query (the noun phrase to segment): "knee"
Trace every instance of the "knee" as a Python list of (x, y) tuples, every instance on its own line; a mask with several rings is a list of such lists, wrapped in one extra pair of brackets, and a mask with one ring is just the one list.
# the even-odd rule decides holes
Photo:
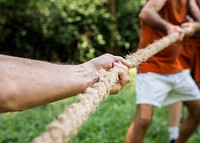
[(140, 124), (141, 128), (148, 128), (150, 125), (152, 121), (152, 117), (150, 116), (139, 116), (138, 121), (140, 122), (137, 124)]
[(151, 123), (152, 122), (153, 110), (153, 106), (151, 105), (138, 105), (135, 120), (135, 122), (136, 120), (135, 125), (141, 127), (139, 128), (147, 129)]

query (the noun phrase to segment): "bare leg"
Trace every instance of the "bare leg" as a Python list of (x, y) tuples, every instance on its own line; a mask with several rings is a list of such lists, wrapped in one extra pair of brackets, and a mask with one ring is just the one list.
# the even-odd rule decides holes
[(146, 132), (149, 127), (150, 123), (151, 124), (153, 112), (153, 106), (151, 105), (145, 104), (141, 104), (137, 106), (137, 109), (134, 121), (133, 121), (128, 130), (126, 136), (126, 143), (142, 143), (144, 138), (144, 136)]
[(169, 105), (168, 110), (168, 114), (169, 114), (168, 118), (168, 122), (169, 126), (174, 127), (175, 127), (179, 126), (181, 114), (183, 113), (181, 113), (182, 111), (182, 104), (183, 103), (180, 102), (176, 103)]
[(169, 128), (169, 138), (170, 140), (174, 139), (174, 140), (178, 138), (179, 132), (179, 128), (180, 120), (182, 112), (182, 103), (180, 102), (176, 103), (175, 103), (168, 106), (168, 122), (169, 126), (168, 124)]
[(188, 115), (184, 121), (180, 129), (180, 133), (179, 137), (176, 142), (177, 143), (185, 143), (191, 135), (196, 129), (198, 126), (200, 122), (200, 100), (196, 100), (194, 101), (188, 101), (183, 103), (186, 105), (186, 106), (188, 110)]

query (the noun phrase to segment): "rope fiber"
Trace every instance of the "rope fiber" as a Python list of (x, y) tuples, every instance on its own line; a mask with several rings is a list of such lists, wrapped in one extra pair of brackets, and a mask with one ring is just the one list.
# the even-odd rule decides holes
[[(102, 101), (106, 99), (109, 95), (111, 89), (114, 84), (118, 81), (118, 77), (117, 73), (114, 69), (110, 69), (106, 74), (101, 77), (100, 76), (100, 81), (96, 83), (91, 87), (87, 88), (85, 93), (78, 95), (78, 97), (79, 101), (75, 103), (72, 104), (64, 110), (64, 112), (59, 115), (57, 120), (54, 121), (50, 123), (46, 131), (39, 136), (34, 139), (31, 143), (68, 143), (78, 132), (81, 126), (84, 122), (86, 122), (90, 115), (91, 114), (95, 111)], [(170, 45), (178, 41), (180, 36), (179, 33), (173, 33), (161, 39), (156, 41), (145, 48), (144, 49), (140, 49), (134, 53), (131, 54), (126, 56), (126, 60), (130, 62), (131, 64), (131, 68), (136, 67), (140, 64), (148, 60), (149, 58)]]

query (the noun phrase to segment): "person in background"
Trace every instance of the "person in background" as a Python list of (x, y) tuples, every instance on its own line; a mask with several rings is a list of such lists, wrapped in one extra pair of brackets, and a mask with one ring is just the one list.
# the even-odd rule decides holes
[(66, 98), (76, 95), (85, 91), (87, 87), (91, 86), (96, 82), (97, 82), (101, 73), (113, 68), (117, 71), (119, 79), (120, 80), (116, 83), (111, 91), (111, 94), (117, 93), (120, 90), (128, 83), (130, 79), (128, 69), (129, 71), (130, 63), (126, 62), (122, 57), (114, 56), (110, 54), (104, 54), (85, 63), (78, 65), (73, 65), (55, 64), (41, 61), (3, 55), (0, 55), (0, 112), (19, 111), (28, 109), (46, 104)]
[[(144, 139), (147, 130), (152, 122), (153, 110), (156, 107), (160, 107), (164, 105), (172, 104), (178, 102), (183, 102), (188, 110), (188, 115), (184, 121), (181, 127), (179, 136), (175, 143), (185, 143), (200, 123), (200, 93), (197, 86), (191, 76), (188, 70), (184, 70), (179, 60), (180, 53), (183, 46), (180, 42), (176, 42), (150, 58), (147, 62), (138, 66), (137, 70), (136, 81), (136, 101), (137, 107), (136, 114), (132, 123), (129, 127), (126, 136), (126, 143), (142, 143)], [(180, 40), (184, 39), (183, 38), (183, 31), (181, 26), (183, 23), (187, 14), (189, 0), (148, 0), (142, 9), (139, 15), (141, 27), (141, 35), (139, 44), (139, 48), (144, 48), (151, 43), (169, 34), (176, 32), (180, 34)], [(192, 36), (196, 31), (200, 31), (200, 23), (196, 22), (192, 22), (182, 26), (187, 30), (188, 36)]]
[[(196, 34), (190, 38), (184, 40), (183, 43), (183, 47), (181, 51), (180, 58), (179, 58), (182, 65), (184, 69), (186, 69), (190, 70), (192, 77), (195, 81), (199, 88), (200, 88), (200, 44), (200, 34), (198, 33)], [(177, 138), (178, 138), (179, 132), (179, 126), (182, 114), (182, 103), (180, 102), (170, 105), (169, 104), (168, 112), (168, 117), (169, 129), (168, 127), (169, 135), (169, 143), (174, 143)], [(200, 22), (200, 0), (190, 0), (190, 7), (192, 7), (192, 8), (186, 18), (187, 21), (189, 22), (193, 22), (195, 21)], [(186, 25), (188, 24), (184, 24), (182, 25)]]

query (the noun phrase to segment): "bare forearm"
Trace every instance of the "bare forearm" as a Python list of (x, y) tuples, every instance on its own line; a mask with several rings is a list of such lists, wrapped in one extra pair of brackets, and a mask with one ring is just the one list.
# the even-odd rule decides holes
[(1, 107), (0, 110), (2, 112), (13, 110), (22, 110), (27, 109), (62, 99), (67, 97), (72, 96), (84, 91), (87, 87), (93, 84), (97, 78), (97, 73), (95, 73), (95, 70), (89, 70), (92, 68), (88, 68), (89, 64), (88, 63), (80, 65), (73, 66), (69, 65), (60, 65), (44, 62), (26, 59), (20, 58), (9, 57), (1, 55), (0, 58), (0, 63), (2, 68), (0, 72), (0, 89), (1, 87), (0, 96)]
[(190, 0), (189, 2), (189, 6), (191, 13), (195, 20), (196, 21), (200, 22), (200, 9), (197, 4), (196, 1), (197, 0)]
[(157, 30), (162, 32), (167, 33), (167, 29), (171, 24), (163, 19), (159, 14), (159, 12), (165, 4), (166, 2), (166, 0), (162, 0), (155, 3), (155, 1), (151, 0), (144, 6), (144, 7), (140, 13), (139, 16), (140, 19), (142, 20), (151, 27)]
[(167, 33), (167, 26), (171, 24), (162, 19), (158, 13), (153, 9), (146, 9), (148, 10), (142, 11), (142, 13), (140, 15), (140, 19), (142, 20), (152, 28), (162, 32)]

